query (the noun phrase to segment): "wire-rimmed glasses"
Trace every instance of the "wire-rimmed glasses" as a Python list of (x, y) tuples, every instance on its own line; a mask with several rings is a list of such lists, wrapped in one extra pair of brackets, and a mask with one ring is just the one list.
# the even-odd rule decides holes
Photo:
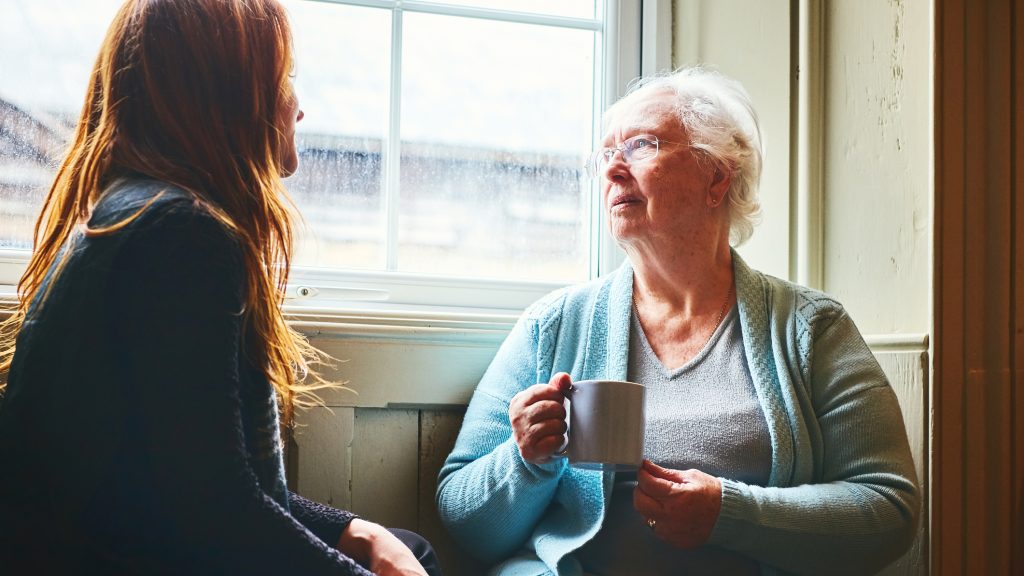
[(650, 160), (657, 156), (661, 143), (672, 144), (677, 143), (659, 139), (652, 135), (639, 135), (624, 140), (619, 146), (602, 148), (591, 153), (585, 166), (587, 174), (590, 178), (599, 178), (616, 153), (621, 151), (624, 163), (629, 164)]

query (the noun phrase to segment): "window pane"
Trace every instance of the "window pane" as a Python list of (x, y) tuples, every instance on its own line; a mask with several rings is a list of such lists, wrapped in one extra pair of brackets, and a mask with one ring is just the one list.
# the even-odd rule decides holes
[(42, 2), (31, 0), (5, 0), (0, 5), (0, 99), (0, 248), (31, 248), (31, 229), (71, 134), (84, 100), (89, 73), (106, 29), (120, 5), (121, 0), (49, 0)]
[(426, 14), (406, 13), (404, 24), (402, 96), (402, 140), (398, 262), (399, 271), (515, 279), (574, 281), (587, 278), (589, 229), (587, 189), (578, 176), (592, 137), (595, 32)]
[(382, 145), (387, 135), (390, 46), (390, 11), (298, 0), (285, 0), (292, 22), (296, 54), (296, 88), (305, 117), (297, 126), (297, 141), (301, 168), (285, 182), (309, 226), (301, 232), (295, 263), (302, 266), (384, 269), (386, 254), (386, 226), (382, 190)]
[(547, 15), (581, 18), (591, 18), (595, 16), (597, 2), (592, 0), (457, 0), (445, 0), (441, 3), (481, 8), (507, 10), (523, 12), (529, 12)]
[[(406, 12), (403, 27), (400, 183), (392, 193), (397, 204), (397, 271), (520, 280), (576, 281), (587, 278), (589, 266), (589, 187), (579, 182), (579, 169), (591, 142), (596, 32)], [(301, 169), (286, 181), (309, 227), (300, 232), (295, 265), (384, 270), (388, 254), (383, 165), (386, 154), (392, 11), (305, 0), (282, 0), (291, 15), (296, 45), (296, 86), (306, 118), (297, 126)], [(0, 248), (30, 248), (31, 229), (79, 113), (92, 60), (121, 0), (9, 0), (0, 5), (0, 160)], [(458, 4), (592, 18), (595, 2), (524, 2), (508, 0), (453, 1)]]

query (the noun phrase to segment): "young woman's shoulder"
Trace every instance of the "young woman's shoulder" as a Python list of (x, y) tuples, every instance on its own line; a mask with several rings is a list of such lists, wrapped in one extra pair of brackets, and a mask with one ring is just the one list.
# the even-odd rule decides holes
[(228, 224), (215, 214), (212, 208), (194, 194), (170, 183), (141, 178), (119, 180), (107, 187), (93, 209), (82, 248), (95, 254), (104, 253), (114, 258), (114, 268), (159, 277), (171, 277), (195, 281), (216, 271), (219, 278), (229, 277), (233, 284), (241, 275), (243, 256), (239, 239)]
[(89, 221), (89, 228), (93, 230), (133, 225), (135, 220), (150, 222), (164, 218), (180, 218), (198, 215), (211, 215), (209, 210), (195, 195), (176, 185), (162, 181), (138, 177), (118, 179), (106, 187), (92, 210)]
[(112, 238), (119, 246), (130, 239), (133, 244), (140, 242), (159, 245), (172, 249), (177, 245), (192, 245), (215, 244), (233, 248), (237, 247), (238, 239), (223, 217), (216, 214), (213, 208), (196, 194), (174, 184), (153, 179), (139, 178), (122, 178), (108, 185), (93, 208), (89, 219), (87, 236)]

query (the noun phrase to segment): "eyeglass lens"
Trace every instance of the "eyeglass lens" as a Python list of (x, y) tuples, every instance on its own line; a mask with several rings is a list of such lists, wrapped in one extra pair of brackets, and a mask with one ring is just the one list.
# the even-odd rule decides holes
[(647, 136), (636, 136), (623, 141), (621, 145), (614, 147), (606, 147), (593, 154), (591, 160), (588, 164), (588, 170), (591, 176), (597, 176), (602, 169), (608, 164), (617, 152), (621, 152), (625, 163), (649, 159), (656, 155), (659, 147), (658, 138)]

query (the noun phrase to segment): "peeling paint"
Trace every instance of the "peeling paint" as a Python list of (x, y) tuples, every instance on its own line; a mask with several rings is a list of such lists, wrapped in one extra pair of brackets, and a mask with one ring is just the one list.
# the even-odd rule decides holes
[(929, 324), (928, 296), (930, 285), (929, 235), (931, 224), (929, 201), (930, 31), (927, 4), (900, 0), (865, 0), (853, 3), (826, 3), (826, 65), (831, 71), (826, 88), (825, 205), (825, 290), (836, 294), (867, 333), (927, 332)]

